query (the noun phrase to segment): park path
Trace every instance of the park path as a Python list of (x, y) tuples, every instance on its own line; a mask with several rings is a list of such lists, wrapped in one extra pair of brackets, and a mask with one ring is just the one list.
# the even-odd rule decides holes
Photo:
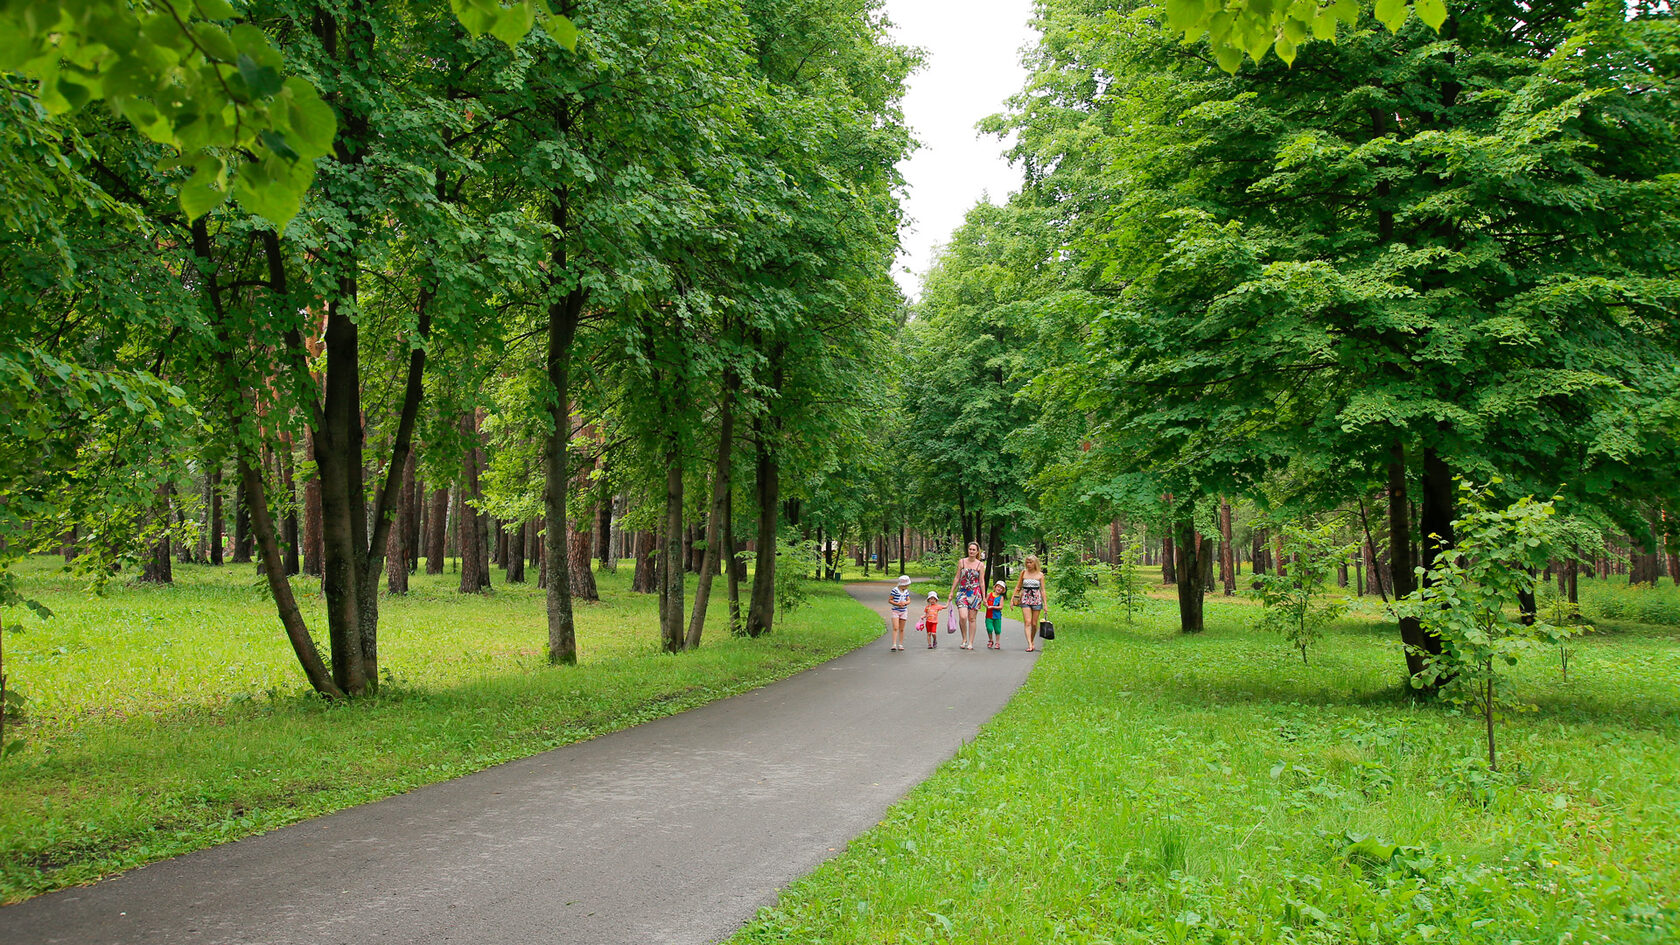
[[(950, 634), (931, 652), (912, 634), (903, 653), (889, 652), (887, 638), (777, 683), (667, 718), (250, 838), (153, 864), (90, 886), (64, 890), (0, 909), (0, 942), (6, 945), (178, 943), (296, 945), (391, 943), (626, 945), (715, 942), (730, 935), (789, 883), (811, 870), (881, 818), (891, 804), (929, 775), (1007, 701), (1033, 666), (1017, 622), (1010, 622), (1005, 651), (959, 650)], [(851, 595), (884, 615), (887, 584), (849, 585)]]

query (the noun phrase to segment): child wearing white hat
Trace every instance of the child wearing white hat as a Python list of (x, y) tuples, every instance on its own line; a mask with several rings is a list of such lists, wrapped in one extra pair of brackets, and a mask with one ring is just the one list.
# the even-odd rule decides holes
[(924, 610), (924, 615), (922, 623), (928, 635), (928, 649), (937, 648), (940, 611), (945, 610), (945, 605), (939, 604), (939, 594), (930, 591), (927, 596), (927, 605)]
[(891, 634), (891, 651), (904, 651), (903, 641), (910, 593), (911, 579), (906, 575), (899, 578), (889, 595)]

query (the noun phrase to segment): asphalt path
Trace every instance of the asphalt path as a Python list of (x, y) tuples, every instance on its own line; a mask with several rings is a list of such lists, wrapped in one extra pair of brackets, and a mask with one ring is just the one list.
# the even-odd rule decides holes
[[(86, 887), (67, 889), (0, 909), (0, 941), (3, 945), (188, 943), (290, 945), (393, 943), (624, 945), (715, 942), (733, 933), (785, 886), (832, 856), (947, 759), (1007, 702), (1034, 664), (1018, 621), (1006, 621), (1005, 651), (961, 650), (947, 633), (932, 652), (912, 630), (903, 652), (890, 652), (887, 638), (775, 684), (667, 718), (254, 837), (153, 864)], [(888, 584), (849, 585), (852, 595), (885, 616)]]

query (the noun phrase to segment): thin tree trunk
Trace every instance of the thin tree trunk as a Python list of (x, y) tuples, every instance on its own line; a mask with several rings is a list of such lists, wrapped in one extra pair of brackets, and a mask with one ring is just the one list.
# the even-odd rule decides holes
[(284, 514), (281, 521), (281, 540), (283, 544), (283, 565), (287, 576), (301, 573), (301, 556), (295, 468), (294, 446), (291, 434), (282, 435), (281, 446), (280, 483), (284, 500)]
[(684, 565), (683, 482), (680, 454), (674, 441), (666, 454), (666, 511), (661, 574), (663, 578), (661, 602), (662, 634), (662, 645), (667, 652), (679, 652), (684, 648), (685, 640), (683, 621), (685, 610), (683, 602), (686, 569)]
[(1178, 582), (1178, 575), (1177, 571), (1178, 561), (1172, 530), (1175, 526), (1169, 522), (1165, 533), (1163, 534), (1161, 544), (1161, 558), (1162, 584), (1174, 584)]
[(250, 512), (242, 492), (236, 492), (234, 541), (231, 561), (236, 564), (251, 563), (254, 549), (250, 529)]
[[(304, 482), (304, 511), (302, 548), (303, 556), (303, 572), (319, 577), (324, 576), (324, 531), (321, 482), (319, 469)], [(310, 457), (314, 457), (314, 438), (311, 432), (305, 431), (305, 447)]]
[(396, 524), (389, 531), (386, 553), (387, 590), (394, 595), (406, 594), (409, 589), (409, 556), (406, 542), (411, 530), (411, 519), (415, 488), (415, 456), (411, 450), (402, 470), (401, 497), (398, 504)]
[[(222, 486), (223, 474), (220, 461), (211, 474), (210, 540), (209, 559), (211, 565), (220, 566), (224, 564), (224, 525), (225, 517)], [(73, 560), (73, 554), (67, 550), (65, 556), (66, 562)]]
[(724, 543), (725, 524), (728, 513), (728, 495), (731, 488), (730, 479), (734, 433), (734, 404), (740, 383), (732, 372), (725, 375), (719, 411), (719, 445), (710, 510), (706, 526), (705, 545), (694, 605), (685, 640), (685, 647), (692, 649), (700, 645), (708, 608), (713, 576), (720, 564)]
[(1220, 555), (1220, 571), (1225, 596), (1234, 596), (1236, 581), (1236, 567), (1232, 534), (1232, 512), (1229, 498), (1222, 498), (1220, 508), (1220, 532), (1221, 536)]
[[(1410, 530), (1408, 485), (1404, 445), (1398, 441), (1391, 445), (1388, 474), (1389, 585), (1396, 600), (1404, 599), (1416, 590), (1414, 570), (1410, 557)], [(1416, 617), (1402, 617), (1398, 623), (1405, 651), (1408, 677), (1415, 679), (1423, 670), (1427, 649), (1424, 630)], [(1373, 581), (1377, 580), (1378, 572), (1373, 569)]]
[(476, 594), (482, 590), (479, 556), (484, 553), (484, 541), (479, 532), (481, 521), (479, 514), (470, 504), (480, 494), (476, 442), (476, 412), (469, 410), (458, 421), (460, 432), (469, 444), (463, 456), (457, 520), (457, 541), (461, 564), (458, 592)]
[(261, 557), (267, 566), (262, 569), (267, 578), (270, 592), (275, 601), (282, 626), (310, 685), (318, 692), (330, 698), (343, 698), (346, 694), (337, 684), (323, 661), (298, 607), (289, 581), (281, 569), (272, 565), (282, 559), (273, 523), (268, 513), (261, 475), (254, 467), (241, 461), (238, 465), (239, 480), (253, 510), (252, 524)]
[[(768, 440), (770, 423), (755, 416), (754, 428), (757, 445), (756, 476), (756, 491), (758, 510), (756, 564), (746, 631), (748, 636), (756, 637), (771, 631), (774, 623), (775, 596), (774, 591), (780, 508), (779, 465)], [(774, 375), (774, 386), (778, 388), (783, 377), (779, 364)], [(901, 531), (901, 566), (903, 562), (903, 536)]]
[(744, 626), (740, 592), (745, 569), (735, 534), (733, 519), (733, 489), (726, 489), (724, 493), (724, 509), (722, 523), (722, 538), (726, 556), (724, 565), (727, 578), (730, 630), (732, 635), (744, 633)]
[(427, 524), (426, 544), (427, 560), (426, 573), (430, 575), (442, 574), (445, 568), (447, 526), (448, 522), (450, 501), (450, 489), (446, 486), (432, 491)]
[[(567, 510), (571, 416), (569, 381), (571, 350), (588, 291), (578, 286), (549, 305), (546, 356), (547, 377), (550, 387), (550, 423), (545, 452), (545, 524), (543, 558), (545, 580), (549, 661), (554, 664), (575, 665), (578, 659), (573, 607)], [(566, 235), (569, 230), (569, 191), (560, 187), (552, 193), (551, 221), (557, 232), (551, 247), (550, 261), (553, 272), (562, 273), (568, 269)], [(570, 132), (570, 117), (563, 107), (556, 121), (562, 136)]]

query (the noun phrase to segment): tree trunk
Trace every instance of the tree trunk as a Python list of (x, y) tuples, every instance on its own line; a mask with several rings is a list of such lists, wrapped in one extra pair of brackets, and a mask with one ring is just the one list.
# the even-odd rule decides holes
[(398, 505), (396, 522), (389, 532), (386, 551), (387, 591), (393, 595), (407, 594), (409, 588), (409, 553), (407, 542), (411, 529), (415, 488), (415, 456), (411, 450), (403, 467), (401, 485), (402, 490)]
[(634, 553), (635, 563), (631, 590), (636, 593), (655, 593), (659, 588), (657, 569), (657, 546), (654, 533), (645, 529), (635, 533)]
[(1177, 589), (1181, 621), (1181, 633), (1199, 633), (1204, 629), (1203, 608), (1205, 588), (1203, 582), (1206, 571), (1198, 556), (1197, 537), (1194, 526), (1188, 517), (1173, 524), (1177, 538), (1175, 549), (1177, 556)]
[(318, 692), (330, 698), (341, 698), (345, 695), (322, 660), (318, 649), (304, 622), (288, 579), (274, 564), (282, 559), (273, 523), (268, 513), (261, 475), (254, 467), (242, 462), (238, 464), (239, 481), (253, 508), (253, 531), (265, 565), (263, 569), (284, 630), (309, 683)]
[(732, 635), (744, 633), (744, 625), (740, 594), (741, 584), (745, 576), (745, 568), (735, 534), (733, 520), (733, 489), (725, 489), (724, 494), (724, 511), (721, 525), (723, 545), (726, 555), (724, 564), (727, 580), (730, 631)]
[(457, 541), (461, 563), (459, 593), (479, 593), (483, 588), (480, 582), (481, 570), (479, 557), (484, 554), (484, 540), (479, 531), (482, 521), (478, 512), (470, 503), (480, 496), (477, 443), (476, 411), (468, 410), (458, 421), (460, 431), (469, 445), (463, 456), (457, 520)]
[[(319, 577), (324, 575), (324, 543), (322, 497), (320, 475), (318, 470), (304, 482), (304, 513), (302, 547), (304, 573)], [(313, 435), (306, 432), (305, 446), (310, 456), (314, 456)]]
[(1232, 533), (1232, 513), (1229, 498), (1222, 498), (1220, 508), (1220, 531), (1221, 535), (1220, 554), (1220, 575), (1223, 585), (1224, 596), (1234, 596), (1236, 580), (1236, 566)]
[(732, 448), (734, 436), (734, 405), (740, 382), (732, 372), (725, 375), (719, 411), (719, 443), (711, 503), (706, 525), (705, 544), (696, 595), (685, 641), (685, 648), (695, 648), (700, 644), (708, 608), (713, 577), (720, 563), (724, 547), (731, 477)]
[[(1413, 562), (1410, 558), (1410, 533), (1408, 482), (1404, 445), (1398, 441), (1390, 446), (1390, 460), (1388, 468), (1388, 504), (1389, 586), (1396, 601), (1405, 598), (1416, 590)], [(1399, 628), (1405, 650), (1408, 677), (1415, 679), (1423, 670), (1427, 650), (1426, 635), (1417, 617), (1400, 618)], [(1380, 569), (1372, 568), (1373, 583), (1381, 579)]]
[(299, 517), (297, 513), (297, 493), (295, 481), (295, 457), (292, 437), (289, 433), (282, 436), (281, 444), (280, 483), (284, 499), (284, 512), (281, 523), (281, 539), (283, 546), (283, 564), (286, 575), (295, 575), (301, 572), (301, 556), (299, 526)]
[(685, 610), (683, 602), (686, 569), (684, 565), (683, 482), (680, 453), (674, 440), (666, 455), (667, 471), (666, 476), (664, 546), (661, 556), (661, 601), (662, 645), (667, 653), (681, 652), (685, 643), (683, 620)]
[[(780, 507), (779, 465), (767, 440), (769, 423), (755, 417), (754, 424), (757, 447), (756, 474), (756, 493), (758, 508), (756, 564), (746, 630), (747, 636), (756, 637), (771, 631), (773, 627), (775, 603), (774, 591)], [(901, 529), (900, 550), (902, 567), (904, 552), (904, 537)], [(775, 377), (778, 388), (782, 373), (778, 366)]]
[[(1434, 448), (1425, 447), (1423, 461), (1423, 494), (1420, 513), (1421, 551), (1422, 560), (1418, 563), (1425, 570), (1424, 587), (1433, 583), (1426, 573), (1434, 567), (1441, 555), (1453, 547), (1455, 540), (1452, 522), (1456, 510), (1452, 471)], [(1417, 632), (1418, 645), (1428, 656), (1438, 656), (1442, 651), (1442, 642), (1438, 636), (1420, 628)], [(1397, 507), (1399, 523), (1404, 528), (1409, 507), (1405, 501), (1392, 503)], [(1399, 589), (1400, 571), (1405, 570), (1396, 556), (1393, 566), (1396, 596), (1400, 595)], [(1403, 547), (1408, 544), (1403, 539), (1396, 544)], [(1391, 547), (1391, 555), (1399, 554)]]
[(250, 514), (242, 492), (235, 492), (235, 521), (233, 547), (231, 562), (236, 564), (251, 563), (253, 554), (253, 543), (250, 531)]
[(173, 584), (170, 526), (172, 485), (166, 482), (157, 486), (154, 519), (158, 526), (158, 534), (150, 549), (142, 568), (141, 582), (157, 584)]
[(594, 517), (586, 512), (567, 523), (571, 531), (568, 539), (569, 571), (574, 601), (598, 602), (600, 598), (592, 566), (594, 540), (590, 530)]
[(615, 570), (612, 553), (613, 541), (614, 499), (606, 474), (606, 466), (604, 454), (597, 457), (597, 470), (599, 474), (599, 494), (597, 498), (597, 545), (596, 550), (599, 570), (604, 573), (610, 573)]
[(526, 582), (525, 572), (527, 551), (528, 523), (520, 522), (515, 524), (509, 534), (509, 547), (504, 579), (508, 584), (521, 584)]
[[(211, 489), (209, 556), (210, 565), (219, 566), (224, 565), (224, 527), (225, 517), (222, 486), (223, 474), (220, 461), (211, 473)], [(67, 564), (74, 556), (67, 550), (65, 556)]]
[(425, 541), (427, 560), (426, 573), (430, 575), (443, 574), (445, 567), (447, 526), (448, 522), (450, 501), (450, 489), (446, 487), (434, 489), (431, 494)]
[(1179, 555), (1177, 555), (1172, 531), (1176, 526), (1169, 522), (1161, 543), (1161, 558), (1162, 584), (1175, 584), (1178, 580), (1177, 568)]
[[(543, 554), (549, 643), (547, 656), (552, 664), (576, 665), (578, 661), (572, 596), (571, 555), (566, 507), (570, 480), (568, 451), (571, 432), (569, 377), (571, 349), (586, 300), (586, 289), (576, 288), (549, 306), (546, 360), (547, 375), (550, 386), (550, 422), (545, 453), (545, 525)], [(554, 193), (550, 219), (560, 233), (565, 234), (569, 221), (569, 191), (561, 188)], [(551, 250), (551, 263), (557, 273), (567, 268), (565, 239), (556, 237)], [(569, 129), (569, 119), (561, 115), (561, 132)]]

